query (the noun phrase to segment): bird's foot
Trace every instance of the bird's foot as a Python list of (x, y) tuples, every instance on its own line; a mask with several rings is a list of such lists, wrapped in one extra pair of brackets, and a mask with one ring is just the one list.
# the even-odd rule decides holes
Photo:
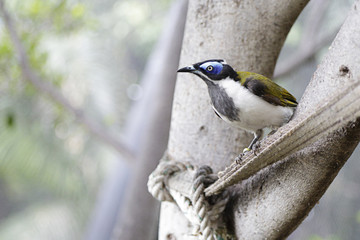
[(252, 150), (249, 148), (244, 148), (243, 152), (236, 157), (235, 160), (237, 164), (240, 164), (242, 161), (242, 157), (248, 152)]
[(242, 161), (242, 159), (246, 153), (251, 152), (256, 156), (258, 155), (256, 153), (257, 151), (260, 147), (260, 142), (258, 142), (256, 143), (252, 146), (252, 149), (248, 148), (248, 147), (243, 149), (243, 152), (236, 157), (235, 160), (237, 164), (240, 164)]
[(251, 151), (251, 149), (249, 148), (244, 148), (243, 150), (243, 154), (244, 153)]
[(241, 164), (242, 160), (242, 157), (246, 154), (242, 153), (238, 155), (235, 159), (236, 164)]
[(262, 142), (259, 141), (255, 143), (252, 148), (252, 151), (255, 156), (257, 156), (257, 154), (255, 153), (257, 153), (259, 149), (261, 144), (260, 143)]

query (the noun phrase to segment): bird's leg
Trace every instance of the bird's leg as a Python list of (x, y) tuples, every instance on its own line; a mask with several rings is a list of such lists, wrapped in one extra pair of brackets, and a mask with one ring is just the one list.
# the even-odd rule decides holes
[(238, 164), (240, 163), (242, 158), (245, 154), (247, 152), (251, 151), (251, 150), (255, 151), (258, 146), (258, 140), (262, 137), (263, 133), (263, 131), (264, 130), (260, 129), (255, 132), (254, 133), (254, 137), (250, 144), (247, 148), (244, 148), (243, 153), (242, 153), (234, 159)]
[(245, 152), (249, 151), (254, 150), (253, 148), (254, 146), (262, 136), (263, 135), (263, 131), (264, 130), (260, 129), (255, 132), (254, 133), (254, 137), (249, 146), (249, 147), (244, 149), (243, 152)]

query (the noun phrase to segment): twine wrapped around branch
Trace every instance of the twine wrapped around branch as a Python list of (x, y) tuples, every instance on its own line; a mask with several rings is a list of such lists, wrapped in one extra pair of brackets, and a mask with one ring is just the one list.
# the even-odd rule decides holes
[(218, 231), (218, 221), (227, 204), (230, 195), (225, 191), (220, 195), (210, 198), (206, 198), (204, 192), (205, 188), (217, 180), (217, 176), (212, 173), (212, 168), (205, 166), (198, 168), (193, 166), (189, 163), (186, 163), (174, 161), (162, 161), (149, 177), (148, 186), (148, 190), (154, 197), (160, 201), (167, 201), (176, 203), (179, 208), (186, 217), (192, 224), (194, 228), (193, 234), (198, 235), (200, 239), (206, 240), (225, 239), (231, 239), (227, 233), (225, 235), (223, 230)]

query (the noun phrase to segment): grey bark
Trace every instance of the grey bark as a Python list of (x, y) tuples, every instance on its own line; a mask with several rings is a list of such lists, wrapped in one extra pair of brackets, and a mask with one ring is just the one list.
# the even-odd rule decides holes
[[(234, 201), (233, 209), (229, 211), (234, 213), (236, 232), (239, 239), (261, 239), (265, 238), (272, 239), (282, 239), (289, 235), (301, 222), (319, 200), (358, 144), (360, 137), (360, 123), (358, 119), (334, 131), (324, 138), (320, 139), (311, 145), (289, 156), (281, 162), (265, 169), (255, 176), (239, 185), (237, 187), (239, 193)], [(358, 43), (360, 36), (360, 31), (358, 27), (360, 23), (360, 1), (355, 1), (343, 26), (331, 46), (329, 51), (316, 71), (301, 100), (294, 121), (306, 117), (310, 112), (315, 111), (322, 105), (326, 104), (330, 96), (335, 95), (343, 90), (352, 83), (358, 83), (360, 79), (360, 47)], [(321, 125), (321, 118), (317, 123)]]
[[(279, 53), (287, 34), (295, 20), (308, 1), (304, 0), (260, 1), (207, 1), (190, 1), (180, 65), (184, 66), (202, 60), (213, 58), (223, 58), (238, 70), (257, 72), (267, 76), (271, 77)], [(176, 87), (168, 150), (169, 154), (177, 161), (190, 161), (195, 165), (210, 165), (216, 172), (224, 168), (231, 163), (236, 155), (250, 142), (252, 135), (243, 131), (232, 128), (216, 117), (211, 108), (206, 86), (201, 80), (190, 75), (179, 75)], [(159, 239), (168, 239), (172, 237), (179, 239), (197, 239), (189, 235), (190, 229), (181, 213), (171, 204), (162, 204)]]
[[(200, 60), (214, 58), (225, 58), (230, 65), (235, 66), (237, 70), (251, 71), (271, 76), (275, 65), (276, 59), (289, 30), (298, 15), (308, 1), (304, 0), (282, 1), (274, 1), (270, 4), (266, 1), (252, 1), (230, 1), (226, 2), (220, 1), (190, 1), (185, 34), (180, 65), (185, 66)], [(217, 118), (210, 106), (210, 102), (205, 84), (194, 76), (182, 74), (178, 76), (175, 95), (172, 120), (168, 150), (177, 160), (193, 159), (200, 165), (208, 164), (218, 171), (230, 163), (233, 159), (251, 140), (252, 134), (236, 130)]]
[[(326, 137), (320, 138), (295, 153), (288, 156), (280, 162), (264, 169), (249, 179), (239, 184), (233, 188), (233, 197), (227, 208), (226, 215), (229, 219), (238, 239), (282, 239), (288, 236), (301, 222), (324, 193), (341, 168), (353, 151), (360, 139), (360, 121), (355, 117), (360, 115), (358, 107), (353, 118), (338, 116), (335, 108), (333, 117), (338, 119), (340, 127), (327, 133)], [(358, 27), (360, 23), (360, 15), (359, 11), (360, 1), (356, 1), (349, 14), (349, 15), (332, 45), (328, 53), (320, 65), (302, 98), (293, 121), (279, 130), (278, 137), (298, 121), (305, 118), (323, 106), (333, 101), (332, 96), (337, 96), (350, 86), (356, 86), (356, 94), (359, 95), (360, 67), (360, 48), (358, 42), (360, 38), (360, 31)], [(160, 233), (161, 239), (170, 234), (181, 239), (185, 239), (187, 229), (178, 230), (163, 223), (163, 228)], [(170, 211), (174, 211), (172, 205), (164, 205), (163, 219), (171, 217)], [(313, 115), (318, 119), (308, 126), (309, 130), (322, 124), (326, 119)], [(343, 106), (340, 112), (346, 114), (347, 106)], [(169, 152), (174, 159), (178, 160), (176, 153)], [(358, 96), (350, 96), (354, 99), (358, 102)], [(192, 151), (204, 151), (200, 147)], [(263, 143), (269, 143), (271, 137)], [(202, 161), (195, 160), (195, 164)], [(215, 167), (219, 166), (219, 162)]]

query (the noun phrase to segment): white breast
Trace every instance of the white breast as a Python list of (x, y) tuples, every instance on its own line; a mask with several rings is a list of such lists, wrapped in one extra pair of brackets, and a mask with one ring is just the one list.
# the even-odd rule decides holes
[(230, 121), (220, 114), (219, 115), (225, 120), (235, 126), (244, 129), (254, 132), (259, 129), (266, 128), (264, 127), (275, 128), (279, 127), (289, 121), (295, 109), (290, 107), (276, 106), (271, 104), (262, 99), (261, 97), (257, 96), (244, 87), (240, 85), (240, 83), (228, 78), (224, 80), (213, 82), (216, 84), (225, 89), (226, 93), (233, 99), (235, 107), (239, 109), (238, 118), (239, 116), (240, 121)]

